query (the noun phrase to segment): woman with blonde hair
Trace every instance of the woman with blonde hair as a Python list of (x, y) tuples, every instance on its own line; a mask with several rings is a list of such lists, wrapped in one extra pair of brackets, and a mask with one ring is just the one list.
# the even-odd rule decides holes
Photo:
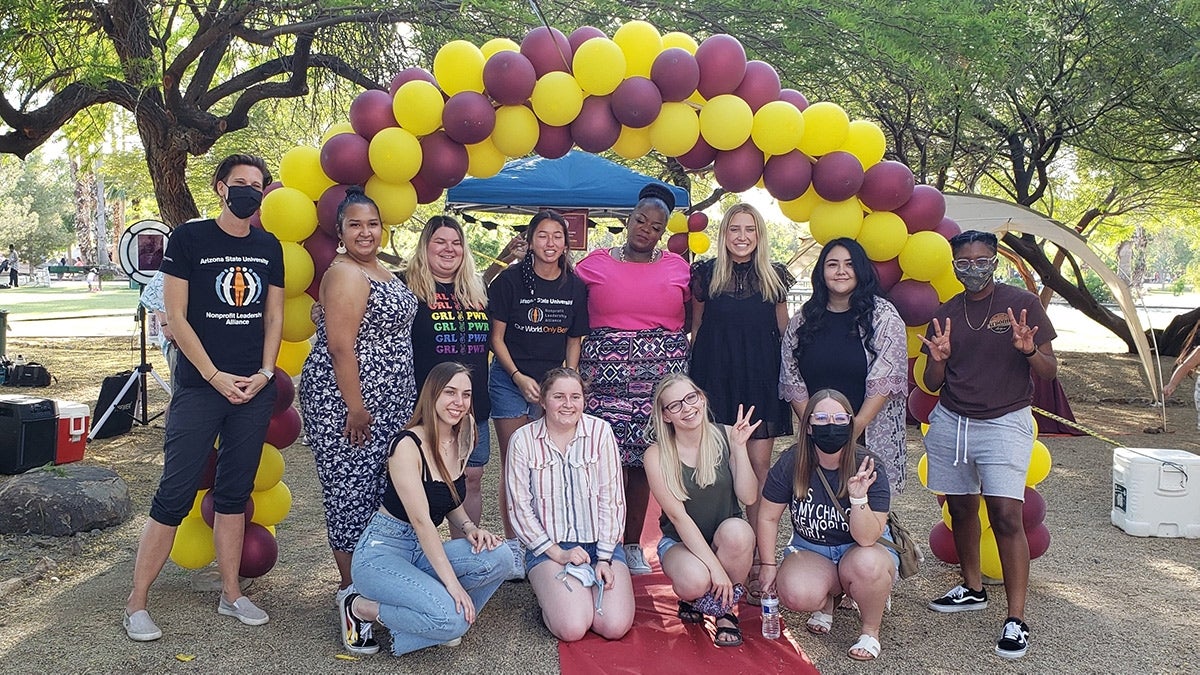
[(663, 509), (660, 524), (663, 534), (657, 548), (661, 564), (679, 598), (678, 615), (686, 623), (702, 623), (705, 613), (714, 617), (716, 625), (714, 645), (726, 648), (743, 644), (734, 608), (745, 591), (743, 584), (751, 566), (755, 548), (753, 527), (742, 517), (741, 504), (754, 504), (758, 497), (758, 484), (747, 454), (747, 442), (762, 422), (749, 422), (755, 410), (738, 408), (733, 426), (710, 423), (707, 397), (687, 375), (670, 374), (658, 386), (654, 398), (653, 423), (655, 442), (648, 447), (645, 456), (646, 471), (653, 495)]

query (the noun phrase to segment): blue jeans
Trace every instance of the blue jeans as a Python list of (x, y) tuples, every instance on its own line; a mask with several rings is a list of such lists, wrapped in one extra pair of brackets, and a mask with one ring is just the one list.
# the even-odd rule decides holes
[[(371, 519), (359, 540), (353, 557), (352, 574), (357, 591), (380, 604), (379, 621), (390, 630), (393, 641), (393, 654), (400, 655), (446, 642), (465, 635), (469, 626), (427, 558), (411, 525), (379, 511)], [(442, 543), (445, 554), (461, 584), (471, 598), (477, 614), (512, 571), (512, 551), (505, 545), (491, 551), (472, 552), (470, 543), (462, 538)]]
[[(834, 546), (818, 544), (809, 541), (794, 532), (791, 540), (785, 550), (787, 555), (801, 551), (811, 551), (831, 561), (835, 566), (839, 564), (842, 557), (853, 547), (859, 546), (854, 542)], [(891, 554), (894, 566), (898, 570), (900, 562), (899, 554), (891, 548), (886, 548), (887, 552)], [(885, 527), (882, 537), (893, 543), (890, 527)]]
[(488, 423), (488, 418), (477, 421), (477, 442), (467, 462), (467, 467), (481, 467), (486, 466), (490, 458), (490, 433)]

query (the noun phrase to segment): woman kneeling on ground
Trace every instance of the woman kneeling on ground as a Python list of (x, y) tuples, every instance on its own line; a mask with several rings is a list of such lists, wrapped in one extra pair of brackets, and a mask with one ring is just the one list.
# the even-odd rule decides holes
[(663, 509), (660, 524), (663, 534), (657, 548), (662, 567), (680, 598), (678, 616), (686, 623), (702, 623), (705, 613), (716, 617), (715, 644), (720, 647), (738, 646), (743, 642), (736, 614), (732, 613), (745, 591), (744, 582), (750, 569), (754, 552), (754, 531), (743, 517), (741, 504), (755, 504), (759, 486), (748, 456), (747, 443), (761, 422), (750, 422), (754, 407), (744, 412), (739, 404), (733, 427), (711, 423), (706, 395), (685, 375), (671, 374), (658, 385), (654, 398), (653, 423), (655, 441), (645, 453), (646, 472), (653, 495)]
[(625, 520), (625, 506), (620, 461), (615, 436), (607, 421), (582, 413), (585, 405), (583, 382), (578, 372), (568, 368), (554, 368), (545, 375), (539, 392), (545, 416), (517, 430), (511, 441), (506, 468), (509, 516), (516, 535), (527, 549), (525, 563), (528, 578), (539, 600), (545, 625), (559, 639), (568, 643), (583, 638), (589, 630), (613, 641), (624, 636), (632, 625), (634, 610), (632, 582), (620, 543)]
[[(449, 361), (435, 366), (424, 382), (411, 423), (391, 442), (387, 464), (388, 479), (380, 508), (367, 525), (353, 554), (352, 573), (357, 591), (346, 596), (341, 609), (342, 642), (351, 653), (375, 653), (379, 647), (371, 641), (372, 621), (380, 621), (391, 632), (393, 654), (400, 655), (434, 645), (456, 646), (487, 601), (512, 571), (512, 554), (499, 537), (473, 524), (465, 514), (465, 466), (475, 444), (475, 423), (470, 413), (472, 388), (468, 367)], [(466, 537), (443, 542), (437, 527), (447, 518)]]
[[(886, 473), (870, 454), (854, 452), (854, 410), (845, 396), (836, 390), (822, 389), (809, 399), (800, 422), (804, 431), (797, 443), (784, 452), (770, 471), (764, 488), (756, 528), (764, 590), (775, 587), (783, 606), (798, 612), (812, 612), (806, 628), (814, 634), (826, 634), (831, 628), (836, 597), (844, 593), (859, 604), (863, 633), (847, 654), (854, 660), (872, 660), (880, 654), (879, 632), (885, 607), (899, 566), (899, 556), (878, 541), (891, 538), (886, 522), (890, 504), (890, 489)], [(790, 505), (793, 534), (781, 566), (772, 565), (779, 524), (785, 505)]]

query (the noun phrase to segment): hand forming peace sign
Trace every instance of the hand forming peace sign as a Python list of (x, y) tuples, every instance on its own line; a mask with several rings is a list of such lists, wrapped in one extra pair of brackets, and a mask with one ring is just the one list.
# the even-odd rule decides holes
[(868, 456), (863, 459), (858, 470), (854, 475), (850, 477), (847, 483), (847, 489), (848, 493), (851, 498), (859, 499), (866, 497), (868, 489), (876, 480), (877, 476), (873, 458)]
[(752, 405), (743, 415), (743, 406), (739, 403), (737, 417), (730, 435), (730, 441), (739, 445), (744, 446), (761, 423), (762, 419), (751, 423), (750, 420), (755, 409)]
[(1015, 316), (1010, 306), (1007, 311), (1012, 331), (1012, 343), (1015, 349), (1025, 354), (1029, 354), (1037, 349), (1034, 339), (1039, 327), (1035, 326), (1031, 328), (1026, 324), (1027, 314), (1027, 310), (1021, 309), (1019, 321)]
[(951, 322), (950, 318), (946, 318), (944, 331), (938, 321), (935, 317), (932, 321), (934, 330), (932, 341), (922, 335), (918, 335), (918, 339), (929, 348), (929, 357), (938, 362), (944, 361), (949, 358), (951, 351), (950, 335), (951, 327)]

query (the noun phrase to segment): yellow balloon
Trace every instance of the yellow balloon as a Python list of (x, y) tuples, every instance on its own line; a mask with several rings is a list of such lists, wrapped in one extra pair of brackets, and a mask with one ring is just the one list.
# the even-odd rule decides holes
[(315, 333), (316, 327), (311, 318), (311, 311), (314, 301), (307, 293), (302, 293), (296, 297), (286, 298), (284, 304), (282, 335), (282, 339), (292, 342), (306, 341)]
[(693, 104), (699, 107), (704, 107), (707, 103), (707, 99), (697, 91), (694, 91), (686, 100), (686, 102)]
[(691, 252), (697, 255), (701, 255), (707, 251), (711, 244), (710, 239), (706, 233), (702, 232), (690, 232), (688, 235), (688, 245)]
[(928, 432), (930, 425), (927, 423), (919, 423), (919, 429), (922, 436), (925, 436)]
[(508, 157), (522, 157), (533, 151), (539, 138), (540, 130), (537, 118), (531, 109), (525, 106), (500, 106), (496, 112), (496, 124), (491, 136), (492, 141), (498, 150)]
[(751, 136), (758, 148), (768, 155), (779, 155), (786, 154), (796, 149), (804, 133), (804, 118), (794, 105), (784, 101), (772, 101), (761, 107), (753, 116)]
[(1035, 487), (1043, 481), (1050, 473), (1052, 461), (1051, 455), (1048, 449), (1041, 440), (1034, 440), (1033, 447), (1025, 483), (1028, 487)]
[(374, 174), (383, 180), (393, 183), (409, 182), (417, 173), (421, 166), (423, 157), (420, 143), (410, 131), (397, 127), (389, 127), (380, 131), (371, 139), (369, 147), (369, 161)]
[(619, 46), (625, 57), (624, 77), (636, 76), (649, 77), (653, 62), (663, 48), (663, 41), (657, 29), (650, 23), (638, 20), (627, 22), (618, 28), (611, 40)]
[(317, 223), (317, 212), (313, 200), (300, 190), (288, 187), (282, 187), (274, 190), (264, 196), (260, 213), (263, 227), (283, 242), (298, 242), (308, 237), (315, 230)]
[(282, 453), (274, 446), (268, 443), (263, 443), (261, 457), (254, 480), (254, 492), (260, 492), (271, 489), (282, 480), (285, 463)]
[(906, 326), (906, 346), (907, 358), (916, 358), (921, 352), (923, 345), (918, 336), (923, 337), (927, 330), (927, 325), (916, 327)]
[(392, 228), (386, 225), (382, 228), (381, 237), (381, 248), (386, 249), (390, 244), (392, 237)]
[(779, 201), (779, 207), (782, 213), (794, 222), (808, 222), (811, 216), (813, 207), (822, 200), (811, 186), (801, 196), (793, 200), (783, 201)]
[(983, 574), (994, 579), (1003, 579), (1003, 568), (1001, 563), (997, 544), (993, 530), (989, 527), (982, 530), (980, 545), (980, 569)]
[(1039, 435), (1039, 427), (1038, 422), (1036, 416), (1031, 414), (1032, 421), (1033, 427), (1033, 436), (1036, 441)]
[(494, 176), (500, 172), (506, 161), (505, 155), (497, 149), (493, 141), (488, 138), (480, 142), (466, 146), (469, 160), (468, 169), (468, 175), (479, 178), (486, 178)]
[(200, 569), (212, 563), (216, 555), (212, 529), (199, 517), (186, 517), (176, 530), (169, 557), (179, 566), (188, 569)]
[(848, 152), (856, 157), (860, 162), (864, 170), (881, 161), (886, 150), (886, 139), (884, 133), (875, 123), (864, 120), (857, 120), (849, 123), (846, 140), (839, 149)]
[(284, 482), (278, 481), (275, 485), (266, 490), (253, 492), (251, 496), (254, 502), (254, 512), (250, 521), (266, 526), (275, 525), (282, 521), (289, 514), (292, 504), (292, 495), (290, 490)]
[(698, 48), (698, 44), (694, 38), (687, 34), (680, 32), (669, 32), (662, 35), (662, 49), (677, 48), (683, 49), (694, 56)]
[(187, 516), (190, 517), (201, 518), (201, 504), (205, 496), (211, 490), (207, 489), (199, 489), (196, 493), (194, 498), (193, 505)]
[(326, 189), (336, 183), (324, 174), (320, 164), (320, 150), (315, 148), (299, 146), (291, 149), (286, 152), (280, 162), (280, 179), (284, 186), (294, 188), (301, 191), (313, 202), (317, 201)]
[(683, 212), (675, 211), (668, 217), (667, 231), (672, 234), (683, 233), (688, 231), (687, 217)]
[(919, 231), (909, 236), (899, 255), (899, 263), (903, 271), (910, 277), (919, 281), (929, 282), (951, 267), (953, 258), (949, 242), (941, 234), (931, 231)]
[(927, 387), (924, 381), (923, 375), (928, 365), (928, 355), (922, 352), (915, 357), (916, 360), (913, 367), (913, 373), (914, 379), (918, 387), (926, 393), (937, 396), (940, 388), (932, 390)]
[(490, 40), (481, 45), (480, 50), (485, 59), (489, 59), (494, 55), (502, 51), (511, 51), (519, 53), (520, 49), (519, 45), (514, 41), (508, 38), (498, 37)]
[(310, 254), (300, 244), (288, 241), (281, 242), (284, 266), (284, 288), (286, 297), (296, 297), (303, 294), (312, 283), (315, 275), (314, 263)]
[(336, 135), (346, 133), (355, 133), (352, 125), (348, 122), (340, 122), (332, 125), (327, 129), (321, 137), (320, 144), (322, 145), (331, 138)]
[(650, 127), (639, 128), (635, 129), (622, 125), (620, 134), (613, 146), (612, 150), (625, 159), (637, 159), (648, 153), (652, 146)]
[[(981, 531), (990, 532), (991, 525), (985, 500), (980, 499), (978, 510), (978, 515)], [(949, 510), (949, 503), (945, 502), (942, 506), (942, 519), (948, 528), (953, 530), (953, 526)]]
[(717, 95), (701, 109), (699, 118), (701, 134), (712, 147), (719, 150), (732, 150), (742, 145), (749, 138), (753, 127), (754, 115), (749, 105), (742, 98), (729, 94)]
[(442, 46), (434, 57), (433, 74), (443, 91), (450, 96), (465, 91), (483, 92), (483, 70), (485, 59), (483, 52), (473, 44), (465, 40), (454, 40)]
[(813, 158), (840, 148), (847, 138), (849, 127), (849, 119), (845, 111), (839, 106), (830, 102), (816, 102), (802, 112), (805, 122), (804, 133), (798, 148)]
[(919, 481), (923, 486), (928, 487), (928, 458), (927, 454), (923, 453), (920, 458), (917, 465), (917, 473)]
[(436, 131), (442, 124), (442, 113), (445, 101), (442, 92), (433, 84), (424, 80), (410, 80), (399, 88), (393, 98), (393, 113), (400, 126), (415, 136), (424, 136)]
[(864, 217), (862, 227), (856, 240), (861, 244), (867, 255), (872, 261), (883, 262), (896, 257), (903, 249), (908, 239), (907, 229), (902, 219), (894, 213), (885, 211), (871, 213)]
[(583, 102), (583, 92), (576, 80), (569, 73), (554, 71), (545, 74), (537, 80), (530, 101), (537, 118), (550, 126), (565, 126), (574, 120), (581, 110)]
[(939, 301), (946, 302), (951, 298), (965, 290), (964, 286), (957, 278), (951, 266), (935, 277), (930, 283), (938, 293)]
[(412, 217), (417, 205), (417, 198), (415, 189), (410, 182), (394, 183), (389, 183), (376, 176), (367, 181), (364, 191), (367, 196), (374, 200), (379, 208), (382, 222), (386, 225), (392, 225), (402, 223)]
[(665, 102), (662, 107), (658, 116), (649, 128), (651, 143), (662, 155), (674, 157), (684, 154), (694, 147), (700, 135), (700, 119), (691, 105), (680, 102)]
[(593, 38), (580, 45), (573, 57), (573, 71), (579, 86), (587, 93), (593, 95), (607, 95), (612, 93), (624, 78), (626, 60), (621, 48), (612, 40), (605, 38)]
[(311, 349), (311, 345), (308, 341), (296, 342), (282, 341), (276, 361), (276, 366), (292, 377), (298, 376)]
[(856, 238), (861, 229), (864, 217), (861, 204), (855, 196), (840, 202), (829, 202), (822, 199), (813, 206), (809, 221), (810, 232), (815, 240), (819, 243), (824, 244), (833, 239), (841, 237)]

